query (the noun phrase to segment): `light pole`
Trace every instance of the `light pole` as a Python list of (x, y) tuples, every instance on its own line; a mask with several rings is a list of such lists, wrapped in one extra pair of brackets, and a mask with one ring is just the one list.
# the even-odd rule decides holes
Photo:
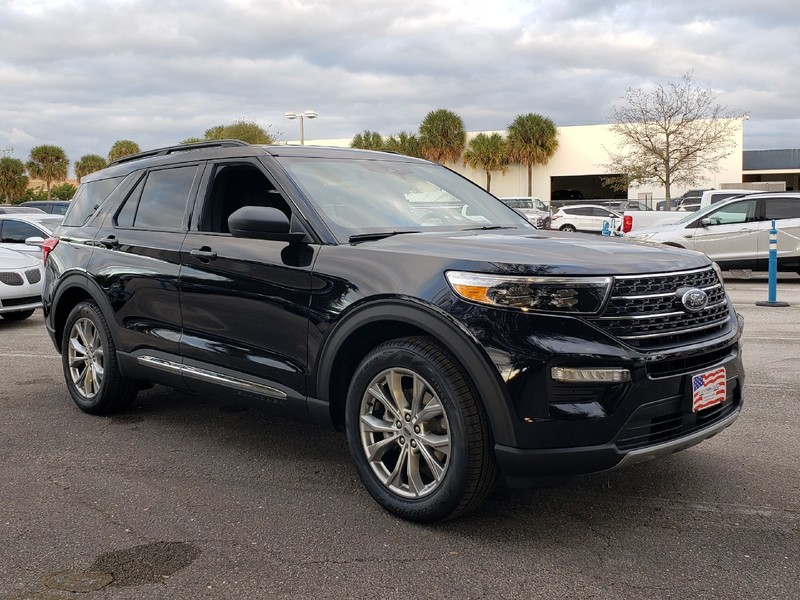
[(301, 145), (304, 145), (304, 118), (312, 119), (317, 118), (318, 114), (314, 111), (310, 110), (307, 110), (302, 112), (285, 112), (285, 117), (291, 120), (299, 118), (300, 122), (300, 141)]

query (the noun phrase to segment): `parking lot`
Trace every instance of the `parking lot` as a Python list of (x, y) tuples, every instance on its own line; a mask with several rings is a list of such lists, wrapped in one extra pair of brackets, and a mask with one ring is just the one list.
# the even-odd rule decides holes
[(768, 298), (766, 275), (758, 274), (750, 279), (725, 278), (729, 293), (745, 320), (746, 406), (734, 426), (698, 446), (653, 462), (577, 479), (560, 487), (497, 495), (468, 518), (431, 527), (406, 523), (382, 511), (364, 491), (350, 463), (344, 435), (266, 415), (253, 409), (157, 387), (140, 394), (131, 411), (115, 417), (92, 417), (77, 410), (64, 387), (59, 359), (45, 331), (41, 311), (24, 322), (0, 322), (0, 599), (212, 598), (800, 598), (800, 276), (781, 276), (777, 299), (791, 304), (786, 308), (755, 306)]

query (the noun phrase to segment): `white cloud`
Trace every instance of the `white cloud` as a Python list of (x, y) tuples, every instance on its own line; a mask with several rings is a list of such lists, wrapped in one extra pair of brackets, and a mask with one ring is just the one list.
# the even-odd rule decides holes
[(321, 117), (307, 124), (308, 138), (349, 137), (366, 128), (388, 134), (415, 130), (428, 110), (443, 107), (459, 112), (469, 130), (502, 130), (518, 113), (539, 112), (564, 125), (603, 123), (627, 88), (674, 81), (690, 70), (699, 85), (721, 91), (720, 102), (752, 116), (745, 129), (745, 147), (797, 147), (800, 57), (796, 51), (800, 17), (776, 0), (764, 0), (756, 5), (742, 0), (698, 2), (559, 0), (382, 0), (271, 0), (115, 0), (14, 0), (0, 4), (0, 89), (0, 139), (22, 159), (37, 142), (61, 144), (73, 161), (87, 153), (105, 154), (117, 138), (135, 139), (143, 148), (171, 144), (237, 118), (250, 119), (294, 139), (296, 126), (283, 118), (284, 111), (316, 109)]

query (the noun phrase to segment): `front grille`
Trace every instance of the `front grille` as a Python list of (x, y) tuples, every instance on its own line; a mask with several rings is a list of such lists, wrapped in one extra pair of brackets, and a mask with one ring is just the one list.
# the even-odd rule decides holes
[(0, 282), (7, 285), (12, 286), (19, 286), (23, 285), (24, 281), (22, 275), (16, 272), (0, 272)]
[(726, 346), (726, 347), (696, 355), (655, 362), (647, 365), (647, 372), (649, 376), (655, 378), (687, 373), (693, 371), (709, 368), (734, 354), (735, 346)]
[(696, 413), (681, 411), (682, 396), (641, 407), (628, 421), (616, 440), (617, 447), (621, 450), (628, 451), (668, 442), (691, 434), (724, 419), (734, 412), (741, 402), (737, 379), (729, 379), (726, 400), (722, 403)]
[[(728, 301), (720, 280), (712, 266), (704, 269), (672, 273), (616, 277), (606, 309), (602, 315), (590, 320), (611, 335), (630, 345), (643, 349), (669, 348), (696, 341), (711, 339), (727, 328), (730, 319)], [(687, 312), (676, 292), (682, 288), (699, 288), (706, 292), (708, 300), (705, 308), (698, 312)]]
[(38, 269), (32, 269), (25, 272), (25, 276), (30, 284), (35, 284), (41, 281), (41, 271)]

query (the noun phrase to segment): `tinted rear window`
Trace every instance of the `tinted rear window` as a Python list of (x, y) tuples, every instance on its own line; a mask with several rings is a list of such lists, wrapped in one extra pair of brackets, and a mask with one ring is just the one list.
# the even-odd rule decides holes
[(121, 183), (124, 177), (118, 177), (88, 182), (90, 183), (81, 184), (70, 204), (70, 208), (64, 220), (63, 224), (69, 226), (80, 226), (84, 225), (116, 187)]

